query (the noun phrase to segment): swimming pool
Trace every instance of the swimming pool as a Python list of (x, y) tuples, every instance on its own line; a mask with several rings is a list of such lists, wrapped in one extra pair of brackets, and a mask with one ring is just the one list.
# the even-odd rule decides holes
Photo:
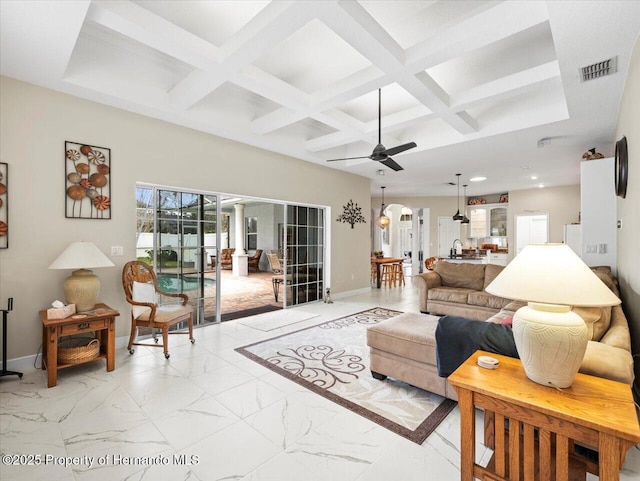
[[(192, 276), (177, 274), (157, 274), (158, 288), (163, 291), (171, 293), (178, 293), (186, 291), (198, 289), (200, 285), (200, 276)], [(215, 286), (215, 279), (204, 278), (204, 286), (206, 287)]]

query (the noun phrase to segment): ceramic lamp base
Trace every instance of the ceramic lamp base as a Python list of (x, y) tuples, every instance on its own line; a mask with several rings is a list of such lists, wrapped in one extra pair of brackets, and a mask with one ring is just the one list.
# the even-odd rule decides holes
[(100, 280), (95, 276), (91, 270), (84, 269), (80, 269), (72, 272), (71, 276), (66, 279), (64, 285), (64, 291), (66, 300), (68, 304), (76, 304), (77, 311), (85, 311), (93, 309), (97, 301), (100, 288)]
[(513, 319), (513, 333), (517, 350), (528, 378), (537, 383), (544, 385), (565, 388), (571, 386), (572, 382), (582, 363), (588, 340), (588, 331), (586, 325), (580, 316), (573, 312), (569, 306), (565, 306), (535, 303), (530, 302), (527, 306), (520, 308), (516, 313)]

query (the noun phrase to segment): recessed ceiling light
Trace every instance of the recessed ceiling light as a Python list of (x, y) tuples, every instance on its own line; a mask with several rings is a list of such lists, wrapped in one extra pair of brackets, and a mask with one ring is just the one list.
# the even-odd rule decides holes
[(538, 188), (544, 188), (544, 184), (540, 183), (539, 185), (538, 183)]
[(486, 177), (481, 176), (477, 176), (477, 177), (470, 178), (469, 180), (473, 182), (477, 182), (486, 180)]
[(523, 165), (522, 167), (521, 165), (521, 170), (529, 170), (530, 168), (531, 167), (527, 165)]
[(385, 174), (384, 170), (380, 169), (376, 171), (376, 174), (380, 176), (384, 176)]
[(538, 178), (538, 176), (534, 175), (533, 174), (530, 178), (532, 179), (530, 180), (537, 180)]

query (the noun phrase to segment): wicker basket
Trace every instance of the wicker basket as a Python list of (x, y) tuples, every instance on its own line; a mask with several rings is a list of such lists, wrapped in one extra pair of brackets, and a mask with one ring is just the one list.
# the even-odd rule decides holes
[(75, 364), (98, 358), (100, 351), (100, 343), (98, 339), (94, 338), (71, 338), (60, 341), (58, 345), (58, 364)]

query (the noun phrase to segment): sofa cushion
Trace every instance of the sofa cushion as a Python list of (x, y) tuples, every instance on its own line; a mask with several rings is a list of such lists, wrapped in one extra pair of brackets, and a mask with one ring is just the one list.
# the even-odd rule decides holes
[(590, 267), (594, 273), (614, 294), (619, 297), (620, 296), (618, 288), (617, 280), (612, 275), (610, 267), (606, 266), (599, 266), (595, 267)]
[(490, 294), (485, 291), (472, 291), (468, 296), (467, 303), (470, 305), (486, 307), (496, 309), (501, 309), (513, 302), (509, 299), (498, 297)]
[(484, 282), (483, 289), (484, 289), (501, 273), (504, 268), (504, 266), (492, 264), (487, 264), (485, 268)]
[(469, 295), (475, 292), (473, 289), (469, 289), (453, 287), (437, 287), (439, 288), (429, 289), (428, 294), (428, 300), (441, 301), (464, 304), (468, 304), (468, 299)]
[(611, 307), (589, 307), (575, 306), (572, 310), (583, 319), (588, 329), (589, 339), (593, 341), (599, 341), (609, 328), (611, 321)]
[(475, 290), (482, 290), (484, 285), (485, 269), (486, 265), (482, 264), (463, 263), (459, 264), (451, 263), (445, 261), (441, 261), (436, 264), (434, 271), (441, 276), (443, 286), (457, 287)]

